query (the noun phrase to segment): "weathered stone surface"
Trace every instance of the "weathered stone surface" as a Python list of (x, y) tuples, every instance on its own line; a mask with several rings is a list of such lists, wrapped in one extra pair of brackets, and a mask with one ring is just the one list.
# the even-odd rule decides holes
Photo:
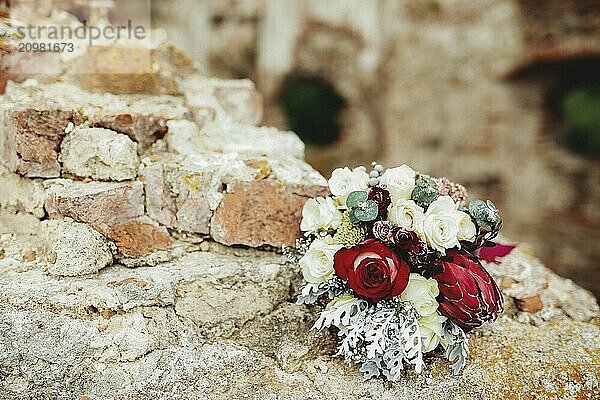
[[(520, 246), (502, 259), (502, 263), (498, 265), (493, 263), (484, 263), (485, 267), (496, 280), (500, 282), (507, 277), (512, 281), (511, 286), (502, 288), (504, 295), (518, 303), (519, 299), (539, 297), (539, 301), (530, 310), (536, 313), (527, 312), (528, 310), (521, 310), (511, 301), (504, 302), (510, 313), (514, 313), (516, 319), (526, 323), (541, 324), (560, 315), (566, 315), (570, 318), (577, 321), (585, 321), (597, 317), (598, 305), (595, 298), (569, 280), (560, 277), (545, 267), (538, 259), (524, 251), (527, 246)], [(544, 307), (539, 310), (540, 304)]]
[(81, 114), (73, 111), (54, 109), (42, 110), (30, 108), (5, 110), (0, 117), (0, 149), (4, 162), (10, 170), (24, 176), (31, 177), (42, 177), (47, 178), (60, 176), (61, 167), (58, 158), (61, 143), (65, 134), (65, 130), (69, 124), (79, 125), (83, 120)]
[(75, 276), (95, 273), (112, 263), (113, 258), (109, 243), (102, 235), (85, 224), (75, 222), (69, 218), (54, 220), (48, 220), (43, 222), (46, 244), (46, 257), (48, 261), (48, 270), (52, 275), (67, 276)]
[(25, 261), (35, 261), (37, 258), (37, 252), (34, 250), (26, 250), (22, 255), (22, 260)]
[(30, 213), (39, 218), (43, 217), (46, 214), (43, 207), (46, 196), (42, 183), (38, 181), (24, 178), (8, 170), (4, 165), (0, 164), (0, 211), (4, 211), (12, 213), (21, 212)]
[(143, 184), (139, 181), (119, 183), (107, 182), (91, 182), (87, 183), (67, 180), (58, 180), (49, 184), (48, 197), (45, 203), (45, 208), (50, 218), (69, 217), (76, 221), (88, 224), (98, 231), (106, 234), (114, 227), (119, 224), (144, 215), (144, 201)]
[[(291, 190), (274, 183), (260, 181), (249, 183), (234, 183), (230, 185), (214, 215), (211, 222), (211, 236), (218, 242), (229, 245), (236, 244), (242, 244), (254, 247), (265, 245), (279, 247), (283, 244), (293, 245), (296, 238), (301, 236), (299, 226), (303, 205), (308, 199), (304, 193), (300, 195)], [(327, 187), (315, 187), (315, 192), (327, 193)]]
[[(327, 194), (326, 182), (324, 178), (304, 162), (295, 158), (250, 157), (234, 153), (198, 153), (182, 156), (158, 152), (142, 160), (140, 175), (146, 186), (146, 209), (150, 217), (163, 224), (183, 232), (210, 234), (220, 242), (230, 244), (250, 244), (254, 246), (294, 242), (292, 237), (296, 232), (302, 207), (306, 198)], [(251, 190), (253, 195), (245, 196), (240, 204), (237, 199), (222, 200), (230, 194), (223, 194), (224, 186), (248, 185), (252, 188), (261, 188), (265, 187), (272, 190)], [(259, 235), (260, 227), (251, 228), (252, 223), (247, 221), (260, 221), (259, 225), (264, 226), (277, 222), (276, 228)], [(236, 236), (232, 232), (239, 228), (241, 232)], [(184, 148), (187, 141), (181, 141), (180, 145)], [(217, 224), (214, 229), (209, 227), (213, 222)], [(185, 124), (195, 125), (187, 120)]]
[(187, 120), (172, 120), (167, 122), (168, 132), (165, 138), (169, 151), (172, 152), (185, 155), (201, 153), (208, 151), (204, 138), (205, 135), (201, 133), (199, 126), (194, 122)]
[(221, 176), (215, 175), (216, 166), (209, 167), (205, 164), (196, 164), (182, 157), (161, 153), (143, 159), (140, 170), (141, 178), (145, 183), (148, 194), (146, 205), (148, 215), (164, 225), (175, 228), (180, 231), (204, 234), (209, 234), (210, 218), (222, 197), (221, 190)]
[[(508, 399), (521, 398), (558, 399), (595, 399), (598, 393), (600, 332), (598, 307), (576, 301), (572, 306), (591, 313), (592, 321), (572, 319), (560, 307), (554, 316), (537, 324), (517, 321), (511, 309), (494, 324), (485, 326), (469, 335), (471, 351), (468, 364), (460, 376), (452, 376), (447, 362), (435, 357), (427, 360), (427, 370), (420, 376), (408, 370), (397, 384), (391, 384), (378, 379), (364, 382), (357, 369), (332, 356), (334, 349), (334, 333), (309, 331), (314, 315), (304, 307), (289, 303), (291, 287), (298, 274), (281, 256), (255, 251), (222, 249), (222, 253), (190, 253), (177, 261), (133, 270), (117, 265), (102, 269), (95, 279), (76, 278), (60, 279), (45, 275), (39, 268), (17, 272), (22, 265), (10, 256), (0, 261), (0, 390), (5, 399), (54, 397), (61, 398), (126, 398), (136, 400), (167, 397), (215, 399), (233, 398), (332, 399)], [(579, 299), (592, 296), (578, 288), (571, 288), (563, 278), (549, 281), (548, 290), (567, 292)]]
[(98, 128), (77, 128), (66, 135), (62, 143), (60, 159), (63, 164), (63, 172), (81, 177), (90, 177), (97, 180), (108, 180), (119, 181), (136, 179), (139, 162), (135, 143), (127, 136), (108, 129)]
[(208, 172), (198, 172), (187, 174), (181, 177), (181, 183), (177, 200), (177, 226), (179, 230), (205, 234), (210, 233), (210, 221), (213, 214), (211, 207), (209, 195), (212, 189), (211, 184), (213, 176)]
[(191, 60), (176, 47), (171, 44), (165, 44), (155, 48), (140, 46), (113, 45), (109, 46), (94, 45), (88, 47), (85, 54), (75, 61), (68, 78), (74, 81), (87, 90), (100, 90), (118, 94), (140, 93), (173, 95), (178, 93), (177, 76), (184, 73), (191, 73), (194, 69)]
[(302, 160), (304, 156), (304, 145), (294, 133), (281, 131), (271, 127), (257, 127), (240, 124), (226, 119), (208, 123), (201, 127), (196, 123), (186, 120), (168, 121), (169, 133), (165, 136), (170, 151), (186, 155), (211, 152), (224, 153), (234, 153), (250, 157), (259, 157), (263, 156), (296, 158)]
[(165, 179), (163, 167), (161, 163), (151, 163), (149, 159), (147, 163), (141, 163), (140, 168), (139, 175), (144, 184), (145, 190), (146, 211), (148, 216), (163, 225), (169, 227), (174, 227), (177, 221), (175, 204), (170, 186)]
[(262, 119), (262, 108), (263, 102), (262, 95), (256, 88), (253, 82), (247, 79), (239, 80), (219, 80), (213, 79), (214, 94), (223, 108), (235, 121), (252, 125), (258, 125)]
[(13, 242), (18, 236), (20, 240), (23, 235), (27, 236), (29, 235), (37, 237), (38, 231), (40, 228), (40, 220), (32, 214), (19, 212), (17, 213), (0, 210), (0, 241), (5, 236), (8, 238), (12, 238)]
[(45, 84), (34, 80), (28, 80), (22, 83), (8, 82), (5, 94), (1, 97), (4, 101), (4, 109), (12, 107), (38, 109), (42, 103), (49, 109), (75, 113), (84, 117), (89, 121), (90, 126), (110, 129), (125, 134), (138, 143), (138, 152), (142, 152), (158, 139), (163, 137), (167, 131), (166, 122), (171, 119), (182, 119), (190, 112), (183, 104), (183, 98), (179, 97), (164, 95), (143, 96), (139, 95), (116, 95), (108, 93), (88, 92), (75, 85), (61, 82)]
[(48, 196), (44, 205), (50, 218), (69, 217), (79, 222), (85, 223), (114, 241), (120, 253), (127, 257), (136, 257), (145, 255), (153, 252), (170, 248), (171, 244), (171, 239), (167, 230), (159, 225), (144, 214), (144, 190), (142, 182), (138, 181), (124, 183), (102, 182), (92, 182), (86, 183), (67, 180), (59, 180), (49, 183)]
[(167, 132), (167, 128), (165, 119), (157, 116), (137, 113), (127, 113), (123, 114), (95, 115), (91, 117), (90, 122), (91, 126), (106, 128), (126, 135), (136, 142), (137, 142), (140, 153), (147, 149), (153, 143), (164, 136)]
[(246, 155), (265, 156), (263, 155), (276, 156), (284, 156), (293, 157), (304, 160), (304, 143), (299, 139), (297, 135), (289, 131), (281, 131), (276, 128), (270, 127), (255, 127), (238, 123), (228, 120), (219, 120), (207, 124), (202, 128), (204, 146), (207, 150), (226, 153), (238, 153)]
[(183, 98), (165, 95), (116, 95), (109, 93), (83, 90), (78, 86), (64, 82), (44, 83), (34, 80), (28, 80), (21, 83), (8, 82), (3, 99), (6, 104), (16, 104), (26, 107), (38, 107), (42, 104), (55, 109), (80, 111), (84, 117), (91, 119), (96, 116), (103, 115), (139, 114), (144, 115), (152, 115), (158, 118), (169, 119), (181, 119), (188, 113), (188, 109), (183, 105)]
[(531, 313), (535, 313), (542, 310), (544, 306), (541, 300), (540, 293), (534, 293), (527, 296), (523, 296), (515, 299), (516, 306), (519, 310)]
[(274, 358), (282, 369), (290, 374), (301, 370), (304, 362), (314, 360), (329, 350), (331, 355), (336, 352), (336, 344), (333, 335), (326, 331), (310, 331), (314, 321), (314, 314), (306, 308), (287, 302), (282, 304), (272, 312), (262, 317), (257, 317), (245, 324), (236, 337), (236, 343), (256, 350), (269, 357)]
[(147, 216), (140, 216), (142, 217), (132, 219), (122, 222), (116, 224), (106, 231), (106, 236), (115, 242), (116, 246), (123, 255), (129, 257), (136, 257), (145, 255), (156, 251), (169, 249), (171, 245), (171, 238), (166, 228), (161, 227)]
[(185, 97), (186, 105), (194, 114), (196, 122), (201, 125), (213, 118), (220, 118), (225, 114), (237, 122), (253, 125), (258, 125), (262, 119), (263, 106), (262, 95), (256, 88), (253, 82), (247, 79), (235, 80), (228, 80), (208, 78), (197, 75), (192, 75), (183, 80), (180, 84), (180, 90)]

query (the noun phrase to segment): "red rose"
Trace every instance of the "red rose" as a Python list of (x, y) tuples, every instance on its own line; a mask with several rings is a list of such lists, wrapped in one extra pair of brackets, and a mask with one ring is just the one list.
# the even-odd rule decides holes
[(503, 310), (503, 298), (494, 280), (474, 256), (458, 250), (449, 250), (440, 263), (442, 272), (432, 277), (437, 281), (442, 299), (439, 306), (439, 312), (467, 331), (479, 326), (488, 321), (494, 321)]
[(334, 255), (334, 269), (339, 277), (348, 281), (348, 285), (360, 297), (376, 302), (383, 299), (389, 299), (400, 294), (407, 287), (410, 271), (408, 265), (403, 261), (385, 244), (375, 239), (369, 239), (349, 249), (342, 248)]

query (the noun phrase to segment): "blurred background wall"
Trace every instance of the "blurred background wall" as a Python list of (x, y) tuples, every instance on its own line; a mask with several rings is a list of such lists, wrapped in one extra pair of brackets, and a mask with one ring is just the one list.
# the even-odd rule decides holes
[[(156, 0), (152, 0), (152, 26), (165, 28), (169, 38), (185, 50), (207, 75), (228, 78), (252, 78), (265, 96), (264, 124), (295, 130), (307, 143), (307, 159), (327, 177), (334, 167), (369, 163), (374, 160), (389, 166), (405, 163), (434, 175), (445, 175), (468, 186), (472, 196), (492, 199), (503, 212), (506, 237), (528, 242), (549, 267), (600, 294), (600, 0)], [(87, 18), (83, 0), (62, 0), (79, 18)], [(118, 18), (119, 10), (132, 5), (133, 0), (97, 1), (91, 3), (114, 3), (112, 14)]]
[(164, 27), (171, 38), (185, 48), (208, 74), (232, 78), (251, 77), (265, 95), (265, 124), (296, 130), (309, 144), (306, 158), (326, 176), (337, 166), (370, 163), (373, 159), (390, 166), (406, 163), (435, 175), (446, 175), (465, 184), (474, 196), (492, 198), (504, 213), (506, 236), (528, 242), (550, 267), (600, 294), (600, 1), (563, 0), (326, 0), (154, 0), (153, 5), (153, 24)]

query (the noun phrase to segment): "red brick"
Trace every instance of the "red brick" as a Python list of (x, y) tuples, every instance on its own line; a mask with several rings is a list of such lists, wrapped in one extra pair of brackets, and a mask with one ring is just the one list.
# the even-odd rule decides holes
[(240, 244), (255, 247), (266, 245), (278, 247), (284, 244), (292, 245), (301, 234), (300, 228), (301, 214), (305, 202), (314, 194), (327, 194), (327, 187), (308, 185), (304, 187), (298, 185), (288, 188), (275, 183), (264, 181), (247, 182), (241, 182), (230, 185), (215, 213), (211, 222), (211, 235), (215, 241), (228, 245), (235, 245)]
[(65, 134), (65, 129), (70, 122), (77, 126), (83, 122), (83, 118), (79, 112), (58, 110), (38, 110), (30, 108), (24, 109), (13, 109), (5, 111), (3, 123), (1, 127), (0, 138), (2, 157), (10, 170), (24, 176), (50, 178), (60, 176), (61, 168), (58, 158), (60, 151), (60, 146)]
[(116, 225), (144, 215), (144, 195), (142, 182), (137, 181), (124, 183), (102, 182), (71, 182), (62, 187), (54, 187), (49, 190), (49, 195), (44, 205), (50, 218), (69, 217), (79, 222), (85, 223), (106, 235)]
[(142, 256), (160, 250), (168, 250), (171, 246), (171, 238), (166, 228), (160, 226), (145, 215), (138, 218), (133, 219), (117, 224), (106, 232), (106, 236), (115, 242), (116, 246), (122, 254), (128, 257), (133, 257)]
[(135, 113), (123, 113), (125, 114), (103, 115), (96, 115), (91, 118), (90, 123), (91, 127), (99, 127), (109, 129), (127, 135), (138, 144), (138, 152), (141, 153), (157, 140), (162, 138), (167, 132), (166, 122), (164, 118), (154, 116)]

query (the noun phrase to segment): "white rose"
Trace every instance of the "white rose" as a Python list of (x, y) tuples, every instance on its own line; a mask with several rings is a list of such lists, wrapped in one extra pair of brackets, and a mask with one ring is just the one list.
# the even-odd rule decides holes
[(465, 240), (471, 242), (475, 240), (476, 234), (476, 227), (471, 218), (466, 212), (457, 211), (459, 231), (457, 236), (459, 240)]
[(416, 172), (413, 169), (406, 165), (402, 165), (402, 166), (385, 170), (380, 179), (380, 183), (386, 185), (392, 200), (394, 202), (401, 199), (410, 199), (415, 183)]
[(388, 220), (399, 227), (415, 231), (418, 235), (422, 232), (424, 213), (422, 208), (416, 204), (413, 200), (400, 199), (392, 204), (388, 207)]
[(458, 210), (459, 205), (453, 201), (452, 197), (445, 195), (440, 196), (428, 206), (427, 211), (428, 214), (432, 214), (437, 213), (442, 211), (455, 212)]
[(461, 247), (458, 241), (459, 227), (459, 221), (461, 217), (458, 211), (458, 205), (448, 196), (441, 196), (430, 204), (425, 214), (423, 225), (423, 233), (428, 246), (445, 254), (445, 249), (456, 247)]
[(409, 281), (407, 286), (400, 296), (402, 301), (410, 301), (417, 312), (420, 316), (426, 316), (436, 312), (439, 305), (435, 297), (439, 295), (439, 290), (437, 282), (432, 278), (428, 279), (416, 273), (411, 273), (409, 277)]
[(335, 203), (331, 197), (316, 197), (318, 198), (308, 200), (305, 204), (302, 213), (301, 230), (307, 232), (314, 232), (320, 230), (338, 229), (342, 219), (342, 214), (338, 209)]
[(445, 211), (440, 212), (435, 214), (426, 214), (423, 224), (423, 232), (428, 246), (444, 254), (445, 254), (445, 249), (461, 246), (458, 240), (458, 231), (459, 229), (456, 214)]
[(348, 194), (354, 191), (366, 191), (369, 186), (369, 176), (364, 169), (355, 168), (354, 170), (350, 170), (348, 167), (335, 169), (333, 172), (328, 182), (331, 193), (339, 200), (341, 204), (345, 204), (346, 198)]
[(434, 350), (440, 343), (440, 341), (443, 337), (443, 324), (447, 318), (437, 313), (433, 313), (429, 315), (419, 318), (418, 322), (420, 328), (422, 344), (422, 352), (428, 352)]
[(305, 280), (310, 283), (322, 283), (328, 281), (334, 274), (334, 269), (333, 265), (335, 253), (344, 246), (332, 244), (332, 238), (328, 236), (322, 239), (317, 239), (312, 242), (308, 250), (299, 261), (299, 265), (301, 268)]

